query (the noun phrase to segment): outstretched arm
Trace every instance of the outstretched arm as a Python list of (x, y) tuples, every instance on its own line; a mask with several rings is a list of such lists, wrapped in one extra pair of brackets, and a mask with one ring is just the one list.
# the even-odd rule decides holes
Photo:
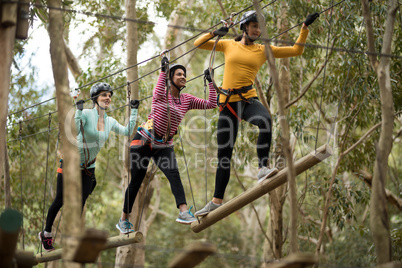
[(217, 107), (217, 99), (216, 92), (213, 86), (213, 82), (209, 82), (209, 95), (208, 100), (200, 99), (202, 98), (193, 97), (191, 104), (189, 109), (212, 109)]
[(271, 46), (272, 51), (275, 58), (283, 58), (297, 56), (303, 55), (302, 54), (304, 50), (304, 45), (306, 41), (309, 32), (308, 27), (311, 24), (319, 17), (319, 13), (312, 13), (314, 14), (309, 14), (303, 24), (299, 37), (297, 40), (295, 45), (291, 46), (283, 47)]
[(138, 111), (138, 107), (137, 109), (131, 109), (131, 113), (129, 123), (125, 126), (123, 126), (120, 124), (114, 119), (115, 121), (111, 130), (116, 133), (120, 135), (126, 135), (124, 136), (131, 135), (135, 127), (137, 118)]

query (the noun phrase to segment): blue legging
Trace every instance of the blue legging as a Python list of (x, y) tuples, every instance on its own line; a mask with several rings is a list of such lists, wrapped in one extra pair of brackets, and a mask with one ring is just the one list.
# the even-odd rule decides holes
[(231, 111), (228, 105), (220, 112), (217, 130), (218, 154), (218, 164), (215, 181), (215, 190), (214, 197), (223, 199), (226, 187), (229, 181), (230, 175), (230, 163), (234, 146), (236, 139), (240, 120), (244, 120), (259, 127), (259, 134), (257, 144), (258, 165), (260, 168), (266, 165), (267, 167), (272, 136), (271, 125), (271, 117), (267, 109), (255, 98), (249, 100), (249, 102), (242, 101), (234, 102), (229, 102), (230, 107), (233, 109), (236, 115)]

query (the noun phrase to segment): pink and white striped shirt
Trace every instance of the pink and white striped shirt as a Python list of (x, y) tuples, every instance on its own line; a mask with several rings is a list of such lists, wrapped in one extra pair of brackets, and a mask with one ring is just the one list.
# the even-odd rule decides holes
[[(217, 107), (217, 98), (215, 90), (212, 83), (209, 83), (209, 95), (208, 100), (201, 99), (187, 93), (180, 94), (180, 99), (173, 97), (170, 93), (168, 97), (170, 109), (170, 124), (171, 126), (169, 136), (173, 136), (182, 120), (187, 112), (192, 109), (212, 109)], [(166, 73), (161, 72), (153, 92), (152, 107), (152, 111), (147, 120), (153, 119), (154, 123), (154, 130), (158, 135), (163, 136), (166, 134), (168, 122), (167, 110), (166, 91), (165, 85)], [(164, 143), (153, 140), (146, 131), (142, 129), (137, 132), (147, 139), (157, 145), (163, 145)], [(172, 145), (173, 140), (169, 140), (167, 144)]]

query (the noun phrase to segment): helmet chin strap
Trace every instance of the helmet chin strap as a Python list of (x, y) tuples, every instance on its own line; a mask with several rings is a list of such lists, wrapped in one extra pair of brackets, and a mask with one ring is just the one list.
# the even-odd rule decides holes
[(172, 81), (172, 78), (171, 80), (171, 84), (176, 88), (179, 90), (180, 93), (186, 86), (184, 86), (180, 88)]
[(95, 100), (95, 102), (101, 110), (107, 110), (107, 108), (104, 108), (100, 106), (97, 100)]
[(260, 34), (256, 39), (252, 39), (248, 34), (247, 30), (245, 28), (244, 32), (246, 33), (246, 37), (249, 38), (247, 39), (253, 43), (262, 35)]

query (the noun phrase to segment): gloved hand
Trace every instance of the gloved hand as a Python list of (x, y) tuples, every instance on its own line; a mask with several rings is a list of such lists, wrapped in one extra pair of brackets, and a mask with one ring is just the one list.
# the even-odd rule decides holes
[(221, 37), (227, 34), (229, 29), (228, 27), (223, 27), (219, 28), (219, 29), (212, 32), (213, 34), (213, 35), (217, 36), (221, 36)]
[(209, 70), (209, 68), (208, 68), (204, 71), (204, 75), (209, 82), (212, 82), (212, 80)]
[(319, 16), (319, 13), (315, 12), (317, 13), (309, 14), (307, 17), (304, 23), (307, 26), (311, 25)]
[(82, 111), (83, 110), (83, 106), (85, 102), (85, 100), (80, 100), (76, 102), (76, 105), (77, 109)]
[(161, 63), (162, 71), (166, 73), (166, 66), (169, 62), (169, 61), (167, 57), (163, 57), (161, 61)]
[(139, 100), (131, 100), (130, 103), (131, 108), (134, 109), (138, 109), (140, 103)]

